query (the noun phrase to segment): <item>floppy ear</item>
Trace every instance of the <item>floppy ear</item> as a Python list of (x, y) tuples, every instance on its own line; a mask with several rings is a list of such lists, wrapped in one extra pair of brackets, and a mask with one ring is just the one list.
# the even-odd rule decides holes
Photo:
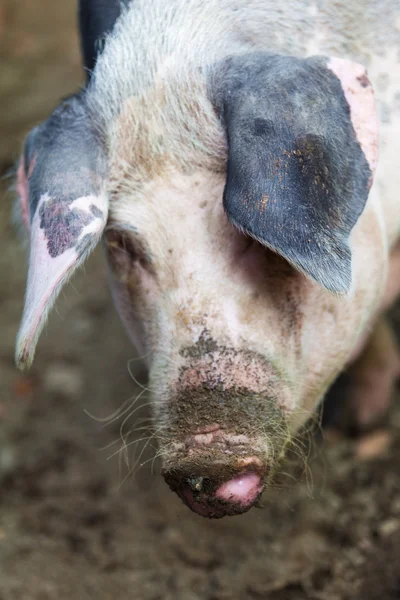
[(19, 164), (17, 187), (22, 218), (30, 234), (30, 254), (25, 306), (16, 346), (16, 361), (20, 369), (31, 364), (38, 338), (43, 327), (48, 313), (65, 282), (98, 243), (107, 220), (108, 202), (105, 189), (106, 169), (106, 157), (101, 143), (92, 126), (83, 101), (78, 95), (64, 101), (45, 122), (31, 131), (25, 143), (24, 152)]
[(363, 66), (344, 60), (315, 57), (305, 59), (256, 53), (229, 58), (219, 68), (219, 73), (214, 75), (214, 103), (226, 129), (228, 145), (227, 179), (224, 194), (224, 206), (228, 216), (235, 225), (287, 259), (293, 266), (328, 290), (337, 293), (347, 293), (351, 284), (351, 252), (349, 236), (365, 205), (377, 159), (377, 121), (372, 90)]

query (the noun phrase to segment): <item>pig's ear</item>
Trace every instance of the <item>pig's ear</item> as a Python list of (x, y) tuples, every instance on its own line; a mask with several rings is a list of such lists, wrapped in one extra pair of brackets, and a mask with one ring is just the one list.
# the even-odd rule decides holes
[(63, 102), (46, 122), (34, 129), (28, 136), (18, 170), (17, 188), (21, 213), (30, 237), (30, 251), (28, 277), (24, 311), (17, 340), (16, 355), (17, 365), (22, 368), (31, 364), (39, 335), (44, 325), (48, 313), (65, 282), (98, 243), (107, 220), (108, 202), (105, 189), (106, 171), (106, 159), (104, 150), (90, 121), (83, 101), (78, 95)]
[(227, 131), (228, 151), (227, 181), (224, 193), (224, 206), (229, 218), (235, 225), (287, 259), (294, 267), (330, 291), (341, 294), (348, 292), (352, 281), (350, 234), (366, 203), (377, 159), (377, 123), (372, 89), (362, 66), (349, 61), (322, 57), (302, 59), (257, 53), (228, 59), (220, 68), (219, 77), (215, 77), (214, 101)]
[(79, 0), (79, 26), (83, 59), (84, 65), (86, 69), (87, 76), (89, 79), (93, 70), (98, 56), (101, 53), (106, 35), (112, 31), (116, 22), (128, 0)]

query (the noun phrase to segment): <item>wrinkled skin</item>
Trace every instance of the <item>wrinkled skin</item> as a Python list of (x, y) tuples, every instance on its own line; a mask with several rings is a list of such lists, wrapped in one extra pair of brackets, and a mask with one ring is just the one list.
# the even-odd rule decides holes
[[(400, 89), (397, 59), (398, 37), (394, 2), (388, 1), (388, 10), (381, 11), (369, 0), (362, 15), (344, 2), (328, 2), (319, 8), (296, 0), (278, 8), (272, 1), (197, 0), (136, 0), (116, 26), (100, 55), (96, 43), (112, 30), (120, 9), (117, 2), (101, 7), (91, 0), (81, 1), (84, 57), (90, 71), (86, 91), (64, 102), (52, 117), (28, 137), (17, 177), (22, 217), (30, 230), (31, 250), (26, 306), (17, 345), (17, 363), (29, 366), (44, 319), (63, 284), (103, 234), (115, 302), (136, 347), (148, 366), (155, 424), (167, 483), (195, 513), (212, 519), (241, 513), (254, 506), (279, 465), (289, 440), (311, 415), (338, 374), (353, 363), (352, 412), (358, 426), (370, 425), (386, 413), (393, 380), (399, 375), (398, 351), (386, 330), (373, 331), (380, 314), (396, 299), (400, 290), (398, 170), (391, 158), (399, 155), (400, 119), (394, 108)], [(378, 97), (381, 135), (380, 162), (377, 168), (378, 138), (373, 89)], [(382, 106), (393, 108), (390, 121), (382, 119)], [(349, 23), (360, 24), (360, 32), (349, 31)], [(383, 29), (387, 47), (381, 46)]]

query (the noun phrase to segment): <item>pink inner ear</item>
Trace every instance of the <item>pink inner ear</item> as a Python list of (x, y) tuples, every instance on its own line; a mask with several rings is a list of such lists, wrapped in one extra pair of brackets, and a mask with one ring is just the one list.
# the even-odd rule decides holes
[[(81, 231), (68, 247), (56, 254), (51, 255), (48, 247), (54, 233), (53, 229), (41, 229), (41, 209), (53, 199), (47, 194), (43, 194), (40, 200), (32, 222), (28, 279), (23, 318), (17, 339), (16, 356), (17, 365), (22, 368), (31, 364), (38, 338), (45, 323), (49, 311), (63, 286), (71, 275), (98, 243), (106, 223), (108, 206), (106, 196), (87, 196), (79, 198), (67, 206), (66, 210), (71, 211), (79, 207), (79, 211), (74, 214), (87, 216)], [(56, 234), (68, 239), (69, 229), (68, 213), (65, 221), (57, 224)]]
[(378, 122), (373, 89), (364, 66), (346, 59), (331, 58), (328, 63), (328, 68), (332, 70), (341, 82), (346, 99), (350, 107), (351, 119), (356, 136), (369, 164), (371, 170), (374, 176), (378, 158), (378, 137), (379, 133)]
[(20, 208), (21, 217), (25, 227), (28, 233), (30, 232), (30, 220), (29, 197), (29, 184), (28, 179), (25, 173), (25, 161), (24, 156), (21, 156), (17, 172), (17, 190)]
[(36, 215), (33, 224), (33, 234), (31, 238), (30, 261), (24, 313), (22, 322), (17, 341), (17, 353), (16, 358), (18, 366), (30, 365), (38, 338), (53, 302), (73, 265), (77, 262), (78, 256), (75, 248), (69, 249), (61, 255), (55, 258), (50, 257), (47, 248), (47, 242), (42, 230), (35, 226)]

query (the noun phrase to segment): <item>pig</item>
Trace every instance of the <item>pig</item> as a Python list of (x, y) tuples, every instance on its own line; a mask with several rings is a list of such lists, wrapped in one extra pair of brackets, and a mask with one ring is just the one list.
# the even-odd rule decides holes
[(283, 3), (267, 0), (80, 0), (79, 17), (86, 86), (61, 102), (49, 118), (28, 134), (18, 168), (17, 185), (21, 217), (30, 235), (30, 251), (25, 306), (16, 346), (16, 365), (29, 368), (43, 324), (62, 287), (102, 239), (105, 250), (114, 300), (125, 326), (148, 369), (154, 419), (157, 427), (165, 481), (192, 511), (208, 519), (239, 514), (252, 508), (273, 479), (291, 439), (320, 404), (332, 384), (346, 368), (349, 379), (349, 414), (360, 431), (384, 419), (400, 364), (397, 348), (382, 316), (400, 292), (400, 164), (400, 8), (397, 1), (289, 0)]

